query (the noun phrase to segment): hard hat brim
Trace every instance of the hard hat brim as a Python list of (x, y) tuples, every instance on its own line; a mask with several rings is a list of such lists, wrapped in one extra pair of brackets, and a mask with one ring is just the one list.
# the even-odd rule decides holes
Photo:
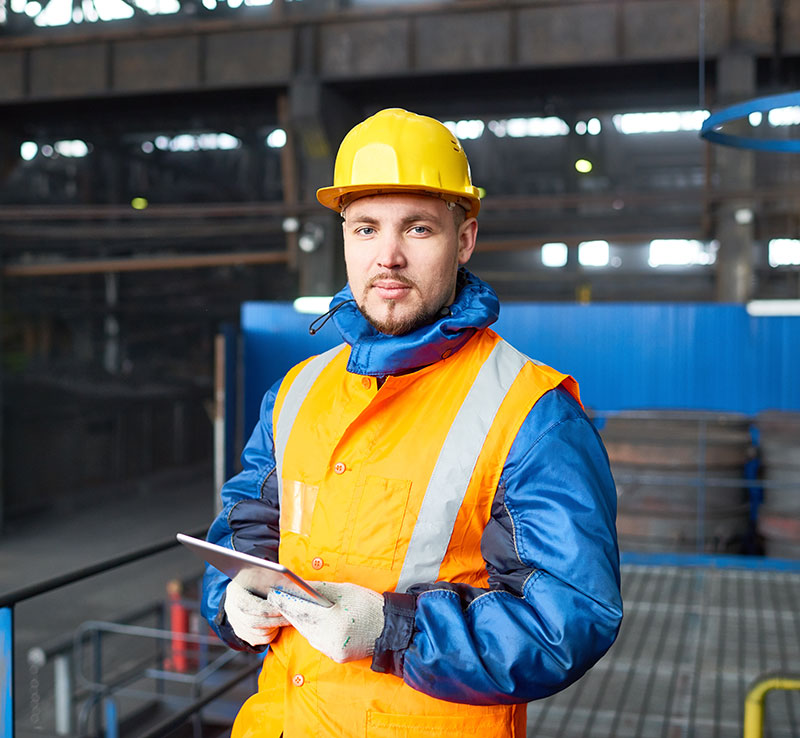
[(416, 185), (377, 184), (370, 185), (332, 186), (318, 189), (316, 195), (319, 202), (324, 206), (337, 212), (341, 212), (347, 204), (358, 198), (375, 195), (386, 194), (413, 194), (436, 197), (459, 204), (467, 211), (467, 217), (475, 217), (479, 214), (481, 204), (477, 192), (477, 188), (473, 188), (475, 194), (471, 197), (461, 192)]

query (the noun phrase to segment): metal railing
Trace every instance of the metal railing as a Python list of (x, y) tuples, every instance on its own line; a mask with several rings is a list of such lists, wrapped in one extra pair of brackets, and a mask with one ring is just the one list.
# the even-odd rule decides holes
[(773, 690), (800, 690), (800, 675), (794, 674), (771, 673), (761, 675), (751, 686), (746, 696), (744, 708), (744, 738), (762, 738), (764, 723), (764, 701), (767, 693)]
[[(87, 728), (90, 713), (104, 710), (107, 736), (117, 736), (118, 714), (115, 695), (124, 694), (128, 683), (141, 674), (153, 680), (179, 679), (191, 684), (190, 703), (168, 718), (147, 730), (146, 738), (154, 738), (165, 735), (256, 671), (261, 664), (251, 663), (201, 697), (199, 686), (210, 673), (228, 664), (235, 654), (227, 652), (207, 663), (195, 675), (177, 675), (142, 664), (135, 665), (109, 682), (104, 681), (102, 670), (102, 634), (119, 634), (154, 639), (157, 644), (175, 636), (170, 630), (137, 625), (92, 621), (83, 624), (73, 636), (59, 638), (28, 651), (28, 664), (37, 670), (52, 659), (55, 672), (56, 733), (67, 736), (72, 730), (71, 705), (73, 694), (73, 672), (77, 674), (88, 697), (79, 717), (79, 727)], [(122, 555), (8, 593), (0, 594), (0, 738), (15, 738), (14, 608), (19, 603), (179, 546), (174, 537)], [(88, 637), (93, 644), (91, 676), (85, 676), (82, 663), (74, 670), (73, 656), (82, 653), (81, 647)], [(190, 648), (217, 643), (217, 638), (191, 633), (180, 633), (181, 642)], [(138, 620), (155, 611), (154, 606), (127, 615), (126, 620)], [(202, 536), (206, 530), (197, 530), (192, 535)], [(101, 720), (95, 717), (95, 727)]]

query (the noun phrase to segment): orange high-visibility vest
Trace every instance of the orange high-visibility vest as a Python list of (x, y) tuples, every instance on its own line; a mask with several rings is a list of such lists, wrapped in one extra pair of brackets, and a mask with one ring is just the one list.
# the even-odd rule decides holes
[[(379, 391), (375, 379), (346, 372), (349, 350), (343, 345), (293, 368), (282, 383), (273, 412), (275, 454), (280, 483), (281, 519), (280, 560), (306, 579), (355, 583), (379, 591), (403, 591), (417, 582), (453, 581), (486, 588), (489, 579), (479, 547), (506, 457), (525, 416), (544, 393), (562, 384), (577, 398), (579, 389), (573, 379), (523, 356), (488, 328), (477, 333), (456, 354), (408, 375), (388, 377)], [(245, 703), (234, 725), (233, 738), (329, 736), (409, 737), (436, 736), (525, 737), (525, 705), (476, 706), (442, 701), (410, 688), (397, 676), (372, 672), (370, 658), (339, 665), (311, 647), (293, 628), (287, 626), (270, 646), (259, 680), (259, 691)]]

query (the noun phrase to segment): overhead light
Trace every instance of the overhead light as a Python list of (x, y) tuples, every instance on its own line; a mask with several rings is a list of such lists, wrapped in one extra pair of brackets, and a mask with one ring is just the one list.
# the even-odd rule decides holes
[(714, 242), (706, 244), (698, 240), (690, 239), (654, 239), (650, 242), (648, 262), (649, 266), (654, 268), (664, 266), (709, 265), (715, 263), (717, 246)]
[(306, 253), (312, 253), (317, 250), (324, 240), (324, 230), (319, 224), (312, 222), (306, 222), (302, 227), (300, 235), (297, 242), (300, 250)]
[(568, 260), (568, 248), (566, 243), (560, 242), (550, 242), (542, 245), (541, 252), (541, 259), (544, 266), (552, 268), (557, 268), (565, 266)]
[(734, 218), (737, 224), (742, 225), (747, 225), (753, 222), (753, 213), (752, 209), (748, 208), (738, 208), (734, 213)]
[(748, 315), (755, 317), (782, 316), (800, 316), (800, 299), (776, 299), (774, 300), (754, 300), (747, 303), (746, 308)]
[(709, 111), (703, 110), (689, 111), (645, 112), (617, 114), (612, 117), (612, 122), (618, 132), (628, 135), (633, 134), (674, 132), (687, 131), (699, 131), (704, 120), (710, 115)]
[(576, 170), (577, 171), (582, 174), (587, 174), (591, 172), (593, 168), (591, 161), (581, 158), (576, 161), (574, 165)]
[(328, 312), (332, 296), (303, 296), (294, 300), (293, 305), (294, 309), (299, 313), (321, 315)]
[(277, 128), (268, 135), (265, 140), (268, 147), (273, 148), (281, 148), (285, 146), (287, 142), (287, 135), (285, 129)]
[(593, 240), (591, 241), (581, 242), (578, 246), (578, 262), (583, 266), (591, 266), (600, 267), (607, 266), (609, 262), (609, 243), (604, 240)]
[(285, 233), (296, 233), (299, 229), (300, 225), (299, 220), (295, 217), (285, 217), (282, 223), (282, 228)]
[(601, 132), (602, 128), (601, 121), (597, 118), (591, 118), (587, 124), (587, 132), (591, 135), (597, 135)]
[(21, 144), (20, 149), (20, 155), (23, 160), (30, 161), (35, 158), (39, 150), (38, 145), (32, 141), (26, 141)]
[(513, 138), (532, 137), (542, 137), (565, 136), (569, 134), (569, 126), (564, 120), (556, 116), (547, 117), (515, 118), (489, 121), (487, 128), (496, 136), (500, 138), (508, 136)]
[(770, 125), (774, 127), (796, 125), (800, 124), (800, 106), (787, 106), (789, 107), (775, 108), (771, 109), (768, 113), (768, 121)]
[(777, 238), (769, 240), (768, 247), (768, 259), (771, 267), (800, 265), (800, 240), (792, 238)]
[(459, 140), (473, 140), (481, 137), (485, 128), (485, 124), (482, 120), (472, 119), (474, 120), (444, 121), (443, 123)]

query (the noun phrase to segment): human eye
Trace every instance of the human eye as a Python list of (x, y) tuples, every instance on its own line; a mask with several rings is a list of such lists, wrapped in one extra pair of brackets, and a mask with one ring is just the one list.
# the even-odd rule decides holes
[(422, 236), (431, 233), (431, 229), (427, 226), (418, 224), (411, 227), (410, 230), (410, 234), (417, 236)]
[(369, 236), (374, 235), (375, 229), (371, 226), (361, 226), (356, 229), (356, 233), (363, 236)]

